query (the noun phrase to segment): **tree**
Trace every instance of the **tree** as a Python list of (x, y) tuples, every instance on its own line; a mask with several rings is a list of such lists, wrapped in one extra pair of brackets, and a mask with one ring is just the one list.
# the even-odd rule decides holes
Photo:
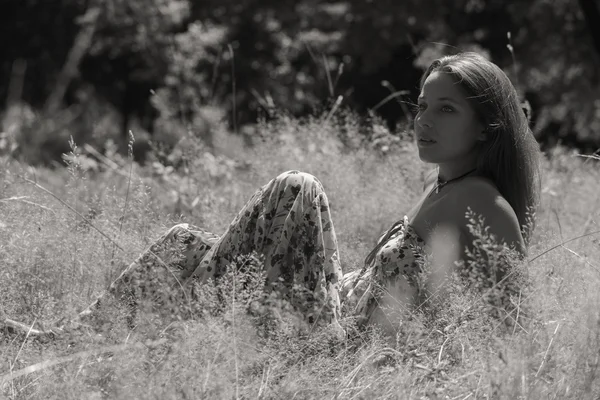
[(187, 0), (147, 0), (143, 1), (117, 0), (106, 0), (99, 3), (101, 8), (95, 40), (81, 66), (81, 79), (92, 84), (99, 95), (107, 99), (116, 106), (122, 115), (121, 132), (126, 139), (132, 117), (139, 117), (143, 122), (144, 128), (151, 131), (156, 114), (150, 103), (151, 91), (156, 90), (165, 84), (164, 80), (172, 60), (173, 43), (172, 35), (184, 29), (189, 15), (189, 5)]
[[(417, 84), (424, 68), (436, 57), (467, 49), (482, 52), (504, 69), (517, 86), (520, 94), (532, 104), (535, 133), (541, 140), (549, 143), (559, 137), (577, 146), (595, 146), (600, 136), (600, 61), (599, 5), (595, 0), (537, 0), (507, 3), (501, 0), (458, 0), (452, 3), (441, 0), (345, 0), (337, 1), (299, 0), (46, 0), (6, 0), (0, 13), (5, 19), (0, 44), (0, 71), (4, 72), (0, 95), (6, 99), (13, 60), (20, 59), (27, 61), (22, 99), (36, 109), (43, 109), (48, 96), (54, 91), (53, 104), (62, 101), (65, 107), (105, 102), (118, 111), (120, 136), (123, 143), (134, 119), (159, 142), (172, 143), (189, 134), (202, 135), (210, 144), (210, 125), (225, 117), (233, 130), (275, 110), (299, 116), (330, 108), (339, 96), (343, 96), (342, 105), (364, 114), (377, 106), (376, 112), (387, 120), (390, 127), (405, 130), (411, 118), (405, 103), (415, 102), (418, 90)], [(55, 90), (57, 78), (65, 75), (63, 67), (83, 27), (82, 18), (93, 6), (99, 10), (92, 42), (75, 73), (69, 75), (67, 91)], [(403, 95), (382, 103), (388, 94), (401, 90)], [(83, 138), (89, 129), (83, 124), (77, 128)]]

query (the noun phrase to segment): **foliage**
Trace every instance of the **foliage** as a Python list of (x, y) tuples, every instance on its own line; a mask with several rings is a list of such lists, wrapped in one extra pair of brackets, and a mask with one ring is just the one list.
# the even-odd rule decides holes
[[(485, 244), (481, 253), (472, 253), (470, 273), (448, 275), (443, 292), (433, 287), (420, 305), (404, 310), (388, 334), (381, 329), (357, 330), (350, 317), (341, 322), (351, 335), (342, 340), (326, 329), (307, 330), (298, 311), (276, 296), (266, 298), (261, 285), (260, 258), (239, 258), (246, 272), (236, 274), (234, 268), (219, 282), (196, 288), (198, 306), (192, 319), (179, 319), (146, 308), (132, 319), (128, 309), (114, 297), (106, 297), (94, 319), (83, 325), (68, 324), (70, 319), (94, 300), (121, 271), (169, 227), (184, 220), (217, 233), (222, 232), (255, 189), (283, 170), (298, 168), (312, 173), (321, 179), (330, 200), (344, 272), (358, 267), (378, 236), (400, 210), (408, 208), (422, 188), (422, 178), (427, 168), (418, 161), (414, 144), (410, 140), (390, 141), (391, 151), (359, 142), (365, 135), (355, 115), (349, 113), (336, 121), (324, 115), (298, 120), (283, 115), (261, 123), (254, 147), (247, 147), (238, 136), (216, 129), (211, 157), (181, 152), (183, 168), (175, 169), (156, 160), (142, 167), (112, 151), (94, 159), (72, 140), (66, 168), (52, 170), (20, 163), (7, 156), (0, 157), (0, 257), (2, 264), (0, 287), (0, 317), (13, 317), (35, 328), (64, 325), (64, 334), (46, 340), (0, 330), (0, 377), (36, 365), (41, 369), (0, 384), (1, 395), (11, 398), (233, 398), (330, 398), (466, 398), (595, 398), (599, 396), (597, 355), (600, 348), (598, 301), (598, 246), (596, 222), (599, 174), (595, 159), (578, 157), (558, 146), (544, 162), (542, 206), (539, 211), (528, 263), (522, 265), (527, 283), (506, 287), (513, 310), (501, 311), (494, 296), (504, 292), (487, 292), (495, 278), (476, 281), (479, 257), (493, 257), (497, 248)], [(81, 216), (22, 178), (32, 178), (78, 211)], [(484, 243), (488, 238), (480, 221), (472, 219), (474, 234)], [(384, 127), (377, 121), (367, 131), (384, 139)], [(81, 215), (116, 242), (120, 249), (83, 220)], [(188, 147), (204, 148), (200, 138), (189, 138)], [(489, 307), (502, 312), (494, 316)]]
[[(201, 136), (209, 145), (216, 122), (226, 120), (231, 128), (244, 133), (243, 126), (285, 110), (293, 116), (306, 116), (330, 108), (339, 95), (343, 105), (363, 115), (393, 92), (406, 89), (407, 93), (376, 108), (389, 127), (402, 131), (407, 130), (411, 117), (402, 103), (416, 100), (418, 79), (424, 67), (435, 57), (460, 50), (475, 50), (485, 54), (506, 70), (532, 107), (535, 132), (542, 142), (552, 145), (558, 140), (590, 151), (599, 134), (598, 66), (600, 55), (592, 50), (597, 30), (589, 23), (594, 2), (567, 0), (507, 4), (498, 0), (462, 0), (451, 4), (440, 0), (414, 1), (255, 1), (251, 2), (170, 0), (134, 1), (112, 0), (101, 1), (59, 0), (30, 2), (12, 0), (2, 3), (5, 36), (17, 39), (2, 41), (0, 96), (6, 103), (2, 140), (15, 140), (6, 132), (15, 130), (14, 118), (7, 118), (14, 104), (26, 103), (37, 113), (53, 95), (61, 97), (69, 112), (58, 115), (37, 114), (38, 123), (23, 134), (37, 151), (23, 158), (33, 162), (51, 163), (63, 153), (68, 136), (102, 149), (107, 139), (115, 141), (125, 153), (128, 130), (133, 129), (140, 140), (139, 160), (154, 146), (166, 151), (187, 135)], [(70, 56), (80, 43), (77, 38), (91, 24), (95, 29), (82, 61), (70, 66)], [(68, 82), (68, 89), (62, 97), (58, 82)], [(109, 119), (99, 128), (98, 119)], [(99, 17), (90, 17), (95, 9)]]

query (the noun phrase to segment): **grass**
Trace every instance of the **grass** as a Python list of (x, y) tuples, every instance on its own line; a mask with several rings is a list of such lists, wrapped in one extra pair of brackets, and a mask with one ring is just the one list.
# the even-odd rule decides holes
[[(600, 396), (599, 372), (600, 336), (600, 291), (600, 243), (594, 234), (566, 243), (569, 239), (598, 230), (599, 173), (596, 160), (579, 157), (559, 147), (546, 156), (543, 167), (543, 198), (530, 251), (530, 259), (563, 242), (524, 267), (529, 284), (513, 296), (523, 325), (499, 323), (480, 302), (481, 294), (467, 288), (461, 281), (451, 281), (442, 300), (420, 310), (403, 313), (391, 337), (375, 329), (341, 340), (326, 329), (308, 331), (295, 311), (275, 296), (258, 308), (253, 300), (260, 293), (259, 276), (244, 288), (237, 274), (204, 289), (196, 319), (165, 319), (150, 312), (136, 315), (133, 322), (120, 302), (109, 299), (103, 305), (93, 328), (76, 329), (52, 339), (0, 332), (0, 398), (179, 398), (478, 399), (594, 399)], [(175, 151), (174, 170), (156, 161), (143, 167), (115, 154), (103, 163), (75, 148), (65, 169), (33, 168), (6, 157), (0, 159), (0, 312), (37, 329), (72, 317), (94, 300), (115, 277), (172, 224), (184, 221), (221, 234), (254, 190), (281, 172), (296, 168), (313, 174), (321, 180), (330, 200), (344, 271), (357, 269), (381, 232), (406, 212), (422, 188), (422, 179), (429, 166), (420, 163), (413, 142), (392, 140), (377, 121), (364, 129), (352, 115), (343, 113), (325, 122), (325, 115), (300, 121), (284, 117), (258, 125), (255, 146), (249, 147), (238, 137), (223, 130), (215, 131), (211, 153), (198, 139), (186, 138)], [(75, 209), (76, 213), (27, 180), (38, 183)], [(360, 142), (366, 128), (378, 140)], [(9, 377), (28, 367), (35, 371), (16, 377)], [(343, 321), (351, 330), (352, 321)]]

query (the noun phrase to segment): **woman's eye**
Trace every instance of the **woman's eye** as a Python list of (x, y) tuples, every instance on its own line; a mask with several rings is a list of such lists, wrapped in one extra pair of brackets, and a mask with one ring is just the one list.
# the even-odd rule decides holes
[(452, 107), (448, 106), (444, 106), (440, 109), (444, 112), (454, 112), (454, 109)]

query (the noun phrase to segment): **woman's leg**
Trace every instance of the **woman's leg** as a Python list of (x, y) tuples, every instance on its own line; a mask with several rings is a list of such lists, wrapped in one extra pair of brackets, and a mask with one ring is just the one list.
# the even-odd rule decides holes
[(83, 311), (79, 315), (83, 317), (90, 315), (108, 293), (133, 307), (137, 308), (142, 305), (149, 306), (154, 309), (177, 313), (180, 310), (173, 310), (187, 297), (183, 290), (184, 272), (194, 268), (214, 243), (218, 242), (219, 236), (210, 232), (183, 222), (174, 226), (167, 231), (134, 261), (112, 282), (107, 291)]
[(187, 280), (187, 285), (197, 282), (201, 283), (224, 274), (228, 266), (236, 255), (248, 254), (254, 251), (264, 256), (264, 265), (268, 286), (280, 290), (292, 300), (296, 293), (294, 286), (304, 289), (309, 295), (308, 301), (312, 301), (315, 306), (307, 315), (308, 322), (337, 322), (340, 310), (339, 287), (342, 277), (337, 240), (332, 221), (327, 197), (320, 181), (312, 175), (296, 171), (286, 171), (258, 190), (246, 204), (217, 242), (211, 247)]
[[(188, 288), (193, 282), (205, 282), (210, 278), (216, 278), (224, 274), (229, 263), (237, 256), (256, 252), (264, 255), (264, 264), (268, 285), (279, 289), (289, 297), (294, 295), (294, 285), (306, 290), (315, 304), (318, 312), (308, 312), (307, 319), (311, 322), (337, 322), (340, 308), (339, 285), (342, 276), (336, 237), (330, 214), (328, 200), (321, 183), (312, 175), (295, 171), (288, 171), (275, 178), (255, 192), (230, 225), (222, 237), (184, 223), (174, 226), (164, 234), (146, 251), (125, 269), (109, 288), (109, 292), (137, 308), (144, 306), (171, 316), (180, 314), (181, 303), (191, 301)], [(100, 298), (79, 315), (84, 316), (90, 313), (97, 304)]]

